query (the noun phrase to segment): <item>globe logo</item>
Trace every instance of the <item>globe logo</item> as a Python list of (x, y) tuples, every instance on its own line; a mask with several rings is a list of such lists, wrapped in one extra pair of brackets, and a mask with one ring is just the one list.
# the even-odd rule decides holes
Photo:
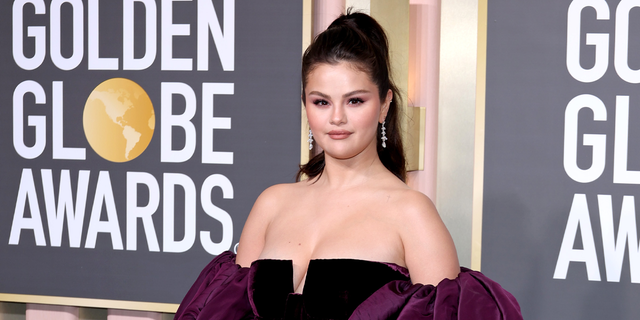
[(123, 78), (112, 78), (101, 83), (91, 92), (85, 104), (83, 116), (83, 123), (85, 135), (92, 149), (101, 157), (112, 162), (126, 162), (134, 159), (144, 152), (151, 140), (155, 127), (155, 114), (151, 100), (143, 88), (131, 80)]

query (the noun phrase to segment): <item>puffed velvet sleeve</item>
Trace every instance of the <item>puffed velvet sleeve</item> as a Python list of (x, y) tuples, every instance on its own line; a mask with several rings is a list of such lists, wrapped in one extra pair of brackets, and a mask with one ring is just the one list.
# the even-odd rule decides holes
[(436, 286), (417, 284), (413, 285), (408, 281), (392, 281), (374, 293), (357, 308), (349, 319), (351, 320), (364, 319), (433, 320), (473, 319), (482, 320), (511, 320), (522, 319), (520, 308), (515, 298), (498, 284), (477, 271), (461, 268), (461, 272), (457, 278), (452, 280), (445, 279)]
[(251, 306), (248, 299), (247, 290), (247, 282), (248, 268), (242, 268), (235, 263), (235, 255), (230, 252), (224, 252), (212, 260), (203, 270), (184, 298), (175, 316), (174, 320), (190, 320), (195, 319), (199, 320), (220, 319), (253, 319)]

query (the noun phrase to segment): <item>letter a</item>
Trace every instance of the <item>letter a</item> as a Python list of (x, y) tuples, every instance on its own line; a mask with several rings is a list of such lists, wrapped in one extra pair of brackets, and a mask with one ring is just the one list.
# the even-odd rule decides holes
[[(573, 261), (578, 262), (585, 262), (589, 281), (601, 281), (595, 246), (586, 198), (586, 194), (575, 194), (572, 203), (562, 243), (553, 278), (556, 279), (566, 279), (569, 263)], [(582, 240), (583, 249), (574, 249), (574, 243), (579, 226)]]
[[(30, 229), (34, 231), (35, 242), (37, 246), (46, 246), (46, 242), (40, 213), (32, 170), (25, 168), (22, 172), (15, 209), (9, 240), (9, 245), (18, 245), (19, 243), (21, 230), (26, 229)], [(24, 216), (27, 201), (28, 201), (31, 214), (30, 218)]]

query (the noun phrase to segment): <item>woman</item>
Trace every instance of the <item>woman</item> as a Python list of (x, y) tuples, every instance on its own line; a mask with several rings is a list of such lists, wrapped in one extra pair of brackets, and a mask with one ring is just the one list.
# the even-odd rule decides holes
[[(257, 200), (245, 224), (236, 258), (230, 252), (217, 257), (203, 272), (183, 301), (175, 319), (399, 319), (464, 317), (496, 319), (506, 315), (519, 317), (519, 309), (513, 297), (480, 274), (466, 271), (459, 277), (460, 269), (452, 239), (432, 203), (426, 196), (409, 188), (404, 182), (406, 173), (399, 126), (398, 91), (391, 79), (387, 39), (382, 29), (374, 19), (362, 13), (347, 13), (334, 21), (325, 32), (319, 35), (305, 52), (302, 65), (303, 99), (310, 128), (310, 149), (314, 140), (323, 151), (300, 169), (297, 183), (277, 185), (265, 190)], [(467, 303), (467, 294), (463, 289), (469, 291), (473, 305)]]

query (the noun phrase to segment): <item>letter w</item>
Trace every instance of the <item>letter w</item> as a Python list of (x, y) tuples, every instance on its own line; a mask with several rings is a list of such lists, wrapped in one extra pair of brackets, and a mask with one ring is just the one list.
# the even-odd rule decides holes
[(90, 171), (84, 170), (79, 171), (77, 187), (75, 208), (74, 210), (70, 177), (69, 170), (61, 170), (58, 194), (58, 201), (56, 206), (52, 173), (50, 169), (41, 169), (44, 196), (47, 219), (51, 244), (54, 247), (60, 247), (61, 245), (64, 217), (66, 213), (70, 247), (79, 248), (81, 240), (83, 223), (85, 214), (87, 194)]
[(608, 282), (620, 282), (620, 277), (626, 243), (629, 245), (629, 258), (631, 278), (631, 283), (640, 283), (640, 254), (637, 233), (634, 196), (624, 196), (622, 202), (620, 218), (616, 240), (614, 240), (615, 235), (614, 231), (613, 212), (611, 195), (598, 195), (598, 201), (602, 234), (603, 245), (607, 279)]

